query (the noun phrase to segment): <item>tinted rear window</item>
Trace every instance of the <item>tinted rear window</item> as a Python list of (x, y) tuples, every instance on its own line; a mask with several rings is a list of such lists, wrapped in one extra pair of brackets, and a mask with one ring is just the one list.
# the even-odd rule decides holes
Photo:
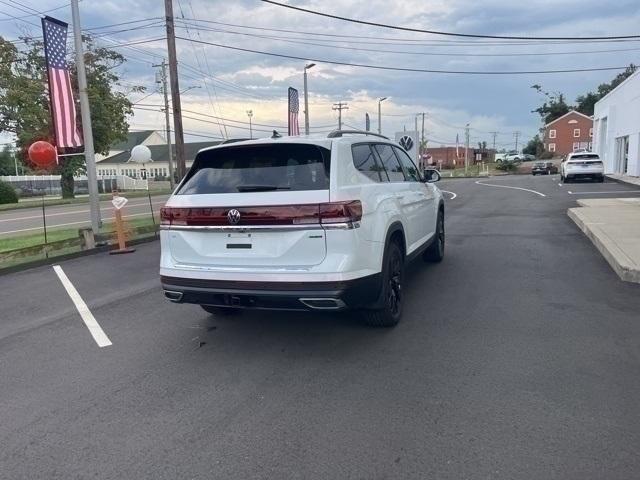
[(178, 193), (182, 195), (268, 191), (296, 191), (329, 189), (330, 150), (315, 145), (299, 144), (271, 144), (269, 145), (256, 145), (232, 146), (201, 152), (197, 155), (193, 166), (189, 172), (186, 180)]
[(599, 156), (596, 154), (575, 154), (571, 156), (570, 160), (599, 160)]
[(380, 173), (382, 169), (378, 164), (369, 144), (352, 145), (352, 153), (353, 163), (356, 169), (371, 179), (377, 182), (381, 182), (382, 180)]

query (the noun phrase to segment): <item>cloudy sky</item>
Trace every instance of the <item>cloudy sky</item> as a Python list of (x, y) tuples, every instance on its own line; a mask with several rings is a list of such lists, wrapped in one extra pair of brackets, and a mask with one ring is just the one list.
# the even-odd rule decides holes
[[(274, 128), (286, 131), (286, 87), (297, 87), (302, 94), (304, 58), (318, 63), (309, 71), (310, 113), (312, 132), (327, 132), (337, 125), (337, 113), (331, 109), (334, 102), (347, 102), (349, 109), (343, 112), (344, 124), (363, 129), (366, 111), (371, 115), (372, 129), (377, 129), (377, 97), (390, 97), (383, 104), (382, 130), (387, 134), (413, 128), (415, 113), (426, 112), (425, 133), (432, 145), (455, 143), (456, 135), (464, 136), (464, 125), (470, 123), (472, 144), (485, 140), (491, 145), (493, 138), (489, 132), (498, 131), (497, 147), (513, 148), (513, 131), (520, 131), (525, 142), (540, 128), (540, 118), (531, 111), (543, 101), (530, 85), (541, 84), (546, 90), (564, 92), (569, 100), (612, 78), (617, 71), (510, 75), (481, 75), (404, 72), (332, 64), (325, 61), (433, 70), (496, 72), (530, 71), (618, 67), (640, 62), (640, 42), (524, 42), (479, 40), (414, 33), (360, 25), (307, 14), (253, 0), (174, 0), (181, 91), (187, 89), (182, 98), (188, 141), (224, 136), (248, 137), (247, 110), (253, 110), (254, 134), (265, 135)], [(576, 37), (638, 34), (640, 2), (633, 0), (606, 2), (599, 0), (530, 0), (522, 3), (505, 0), (462, 0), (346, 1), (290, 0), (290, 4), (327, 13), (374, 22), (450, 32), (499, 35)], [(83, 0), (80, 4), (83, 28), (93, 33), (104, 47), (142, 41), (130, 46), (114, 46), (129, 60), (121, 70), (124, 89), (141, 84), (148, 92), (130, 96), (138, 103), (132, 129), (164, 129), (164, 114), (158, 110), (163, 98), (157, 91), (154, 65), (167, 56), (163, 22), (164, 10), (162, 0)], [(63, 0), (21, 0), (17, 2), (1, 2), (0, 35), (13, 40), (26, 31), (38, 35), (38, 16), (26, 16), (36, 9), (70, 22), (70, 10)], [(199, 42), (300, 57), (291, 59), (208, 45)]]

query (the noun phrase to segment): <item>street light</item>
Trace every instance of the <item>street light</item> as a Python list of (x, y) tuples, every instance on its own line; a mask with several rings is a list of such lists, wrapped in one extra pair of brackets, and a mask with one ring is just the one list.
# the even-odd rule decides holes
[(304, 68), (304, 98), (305, 106), (304, 110), (305, 116), (305, 135), (309, 135), (309, 123), (308, 100), (307, 76), (307, 70), (310, 69), (316, 65), (315, 63), (308, 63)]
[(183, 94), (188, 91), (192, 89), (201, 88), (201, 86), (191, 86), (185, 89), (181, 92), (179, 93), (182, 94)]
[(383, 97), (378, 99), (378, 134), (380, 134), (382, 133), (381, 126), (381, 103), (387, 99), (389, 97)]
[(251, 110), (247, 110), (246, 113), (249, 119), (250, 131), (250, 139), (252, 139), (252, 121), (253, 111)]

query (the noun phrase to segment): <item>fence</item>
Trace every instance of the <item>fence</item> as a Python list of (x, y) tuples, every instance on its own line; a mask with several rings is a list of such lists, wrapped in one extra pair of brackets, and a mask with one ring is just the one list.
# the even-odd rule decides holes
[[(0, 180), (10, 183), (16, 190), (19, 196), (23, 198), (26, 197), (48, 195), (53, 195), (57, 196), (61, 195), (60, 175), (24, 175), (22, 176), (0, 176)], [(98, 189), (100, 193), (109, 193), (115, 190), (127, 191), (132, 190), (146, 190), (148, 187), (148, 180), (136, 179), (127, 176), (119, 175), (113, 176), (98, 176)], [(74, 177), (74, 194), (88, 194), (88, 180), (86, 176)]]

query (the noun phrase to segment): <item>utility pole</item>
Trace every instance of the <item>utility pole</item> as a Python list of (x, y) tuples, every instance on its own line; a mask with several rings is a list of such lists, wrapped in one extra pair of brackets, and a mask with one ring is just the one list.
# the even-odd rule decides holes
[(253, 138), (252, 133), (252, 121), (253, 111), (251, 110), (247, 110), (246, 112), (249, 119), (250, 131), (250, 139), (252, 139)]
[(168, 151), (168, 166), (170, 186), (172, 190), (175, 185), (173, 162), (173, 156), (171, 140), (170, 118), (168, 96), (166, 64), (164, 58), (161, 64), (153, 65), (153, 67), (161, 67), (161, 77), (160, 82), (162, 85), (162, 89), (164, 97), (165, 126)]
[(342, 130), (342, 110), (348, 110), (349, 108), (346, 102), (339, 102), (333, 104), (332, 110), (337, 110), (338, 112), (338, 130)]
[(90, 209), (91, 225), (94, 235), (98, 235), (101, 224), (99, 200), (92, 127), (90, 109), (87, 88), (87, 83), (84, 58), (78, 0), (71, 0), (72, 17), (75, 51), (76, 55), (76, 65), (80, 104), (84, 143), (84, 150), (90, 202)]
[(309, 135), (309, 117), (308, 98), (307, 75), (307, 70), (315, 66), (315, 63), (310, 63), (304, 66), (304, 103), (305, 125), (305, 135)]
[[(420, 162), (422, 162), (422, 155), (424, 154), (423, 149), (425, 146), (425, 131), (424, 127), (425, 119), (425, 112), (421, 113), (422, 118), (421, 133), (419, 153), (420, 155)], [(424, 168), (424, 165), (422, 165), (422, 168)]]
[(176, 160), (178, 177), (179, 181), (183, 178), (186, 172), (186, 167), (184, 147), (184, 139), (179, 85), (177, 63), (173, 10), (172, 0), (165, 0), (165, 11), (168, 52), (171, 93), (173, 111), (174, 127), (176, 150)]
[(416, 148), (416, 156), (415, 161), (416, 159), (416, 165), (420, 166), (420, 147), (419, 143), (418, 122), (418, 116), (417, 114), (414, 118), (415, 128), (416, 142), (419, 144), (415, 146)]
[(515, 143), (515, 149), (517, 153), (518, 151), (518, 140), (521, 133), (520, 131), (516, 131), (515, 133), (514, 131)]
[(467, 173), (468, 167), (468, 153), (469, 149), (470, 133), (469, 135), (470, 128), (470, 124), (466, 124), (465, 131), (465, 174)]
[(387, 97), (383, 97), (378, 99), (378, 134), (380, 134), (382, 133), (381, 124), (381, 103), (387, 99)]
[(496, 131), (492, 132), (488, 132), (491, 133), (493, 136), (493, 149), (495, 152), (496, 146), (496, 139), (498, 132), (494, 132)]

